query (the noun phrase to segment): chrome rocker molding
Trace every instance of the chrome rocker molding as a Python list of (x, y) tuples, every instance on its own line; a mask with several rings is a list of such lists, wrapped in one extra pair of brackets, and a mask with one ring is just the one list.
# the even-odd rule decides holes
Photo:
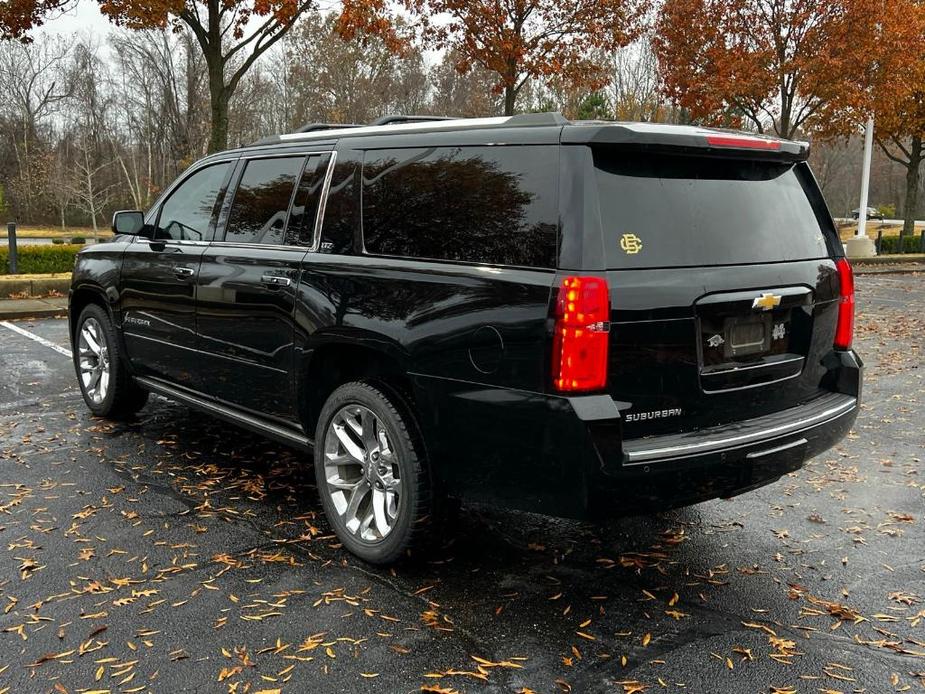
[[(643, 446), (658, 443), (659, 438), (666, 442), (683, 440), (684, 436), (670, 436), (624, 442), (626, 464), (630, 465), (665, 459), (693, 456), (740, 447), (806, 431), (851, 413), (857, 408), (857, 397), (841, 394), (830, 394), (809, 405), (795, 408), (747, 422), (732, 429), (741, 433), (726, 436), (719, 434), (717, 438), (706, 436), (694, 442), (648, 448)], [(794, 416), (794, 411), (806, 410), (806, 417)], [(776, 425), (774, 420), (782, 417), (790, 420)], [(723, 427), (726, 432), (731, 430)]]
[(264, 435), (285, 444), (307, 451), (312, 450), (313, 440), (296, 431), (274, 423), (269, 422), (214, 401), (194, 395), (161, 382), (158, 380), (145, 377), (134, 377), (135, 382), (144, 389), (210, 414), (223, 420)]

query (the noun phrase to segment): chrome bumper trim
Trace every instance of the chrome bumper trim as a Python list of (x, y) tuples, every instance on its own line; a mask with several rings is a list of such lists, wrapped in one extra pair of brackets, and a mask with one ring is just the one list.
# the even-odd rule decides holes
[[(844, 401), (804, 418), (769, 427), (765, 427), (739, 434), (685, 444), (652, 448), (634, 448), (632, 444), (624, 446), (627, 464), (642, 463), (658, 459), (682, 457), (701, 454), (729, 448), (733, 448), (804, 431), (823, 424), (849, 413), (857, 408), (857, 399), (852, 396), (844, 396)], [(798, 418), (801, 407), (775, 414), (781, 415), (791, 412)], [(644, 439), (637, 443), (647, 443)]]

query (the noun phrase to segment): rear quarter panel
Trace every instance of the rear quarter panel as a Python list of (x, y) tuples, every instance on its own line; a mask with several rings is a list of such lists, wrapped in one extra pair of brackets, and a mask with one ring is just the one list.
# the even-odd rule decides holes
[(305, 370), (315, 349), (327, 344), (361, 344), (395, 358), (411, 380), (416, 409), (428, 448), (429, 457), (442, 484), (454, 495), (505, 498), (507, 490), (532, 466), (535, 478), (542, 466), (537, 442), (543, 435), (545, 424), (543, 404), (548, 358), (547, 319), (553, 271), (505, 268), (357, 256), (352, 257), (310, 253), (304, 262), (298, 293), (296, 344)]

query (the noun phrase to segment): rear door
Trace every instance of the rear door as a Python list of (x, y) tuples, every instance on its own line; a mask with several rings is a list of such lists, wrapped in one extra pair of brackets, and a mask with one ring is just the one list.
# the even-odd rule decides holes
[(228, 195), (216, 240), (205, 249), (198, 278), (198, 346), (209, 358), (203, 370), (203, 391), (221, 401), (281, 420), (295, 420), (292, 380), (295, 294), (301, 263), (313, 242), (317, 201), (329, 154), (300, 154), (244, 158), (238, 163), (233, 194)]
[(766, 414), (805, 402), (825, 390), (826, 357), (833, 349), (838, 294), (830, 224), (806, 163), (763, 160), (741, 155), (721, 156), (686, 153), (626, 151), (614, 146), (594, 146), (590, 154), (603, 246), (601, 255), (612, 298), (608, 388), (615, 399), (629, 405), (624, 411), (625, 438), (689, 430)]
[(186, 387), (197, 388), (200, 363), (196, 352), (195, 291), (201, 256), (214, 231), (219, 207), (233, 167), (233, 160), (206, 164), (188, 172), (148, 215), (148, 236), (137, 236), (125, 251), (122, 272), (122, 289), (123, 331), (129, 356), (136, 371), (141, 374), (161, 378)]

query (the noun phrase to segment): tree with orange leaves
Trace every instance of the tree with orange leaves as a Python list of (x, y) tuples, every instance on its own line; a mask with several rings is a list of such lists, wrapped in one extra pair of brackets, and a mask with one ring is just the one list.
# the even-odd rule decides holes
[[(115, 24), (133, 29), (164, 28), (170, 26), (178, 29), (185, 26), (191, 30), (201, 49), (207, 66), (211, 112), (210, 153), (227, 148), (229, 102), (241, 79), (258, 58), (289, 31), (298, 17), (310, 9), (312, 2), (304, 0), (254, 0), (250, 3), (231, 0), (98, 0), (101, 9)], [(49, 14), (72, 7), (76, 0), (12, 0), (0, 6), (0, 38), (28, 40), (29, 31), (42, 23)]]
[(575, 85), (598, 88), (607, 82), (606, 70), (591, 57), (601, 50), (613, 50), (630, 42), (638, 33), (645, 4), (639, 0), (444, 0), (402, 0), (400, 5), (411, 19), (408, 33), (397, 29), (392, 6), (387, 0), (344, 0), (338, 30), (346, 39), (362, 33), (384, 36), (397, 51), (410, 40), (421, 39), (428, 47), (438, 50), (451, 50), (459, 58), (456, 68), (463, 73), (477, 65), (496, 75), (495, 91), (504, 95), (504, 113), (512, 116), (518, 94), (530, 79), (556, 76)]
[(878, 15), (878, 0), (666, 0), (657, 18), (654, 42), (665, 93), (698, 120), (736, 127), (745, 125), (786, 138), (821, 124), (848, 105), (858, 106), (864, 102), (863, 74), (876, 54), (874, 25)]
[(863, 79), (869, 101), (861, 108), (852, 110), (855, 122), (861, 122), (870, 112), (875, 118), (875, 140), (885, 155), (905, 168), (906, 190), (903, 211), (904, 221), (901, 236), (914, 234), (922, 163), (925, 158), (925, 6), (917, 0), (884, 0), (874, 29), (877, 39), (876, 59)]

